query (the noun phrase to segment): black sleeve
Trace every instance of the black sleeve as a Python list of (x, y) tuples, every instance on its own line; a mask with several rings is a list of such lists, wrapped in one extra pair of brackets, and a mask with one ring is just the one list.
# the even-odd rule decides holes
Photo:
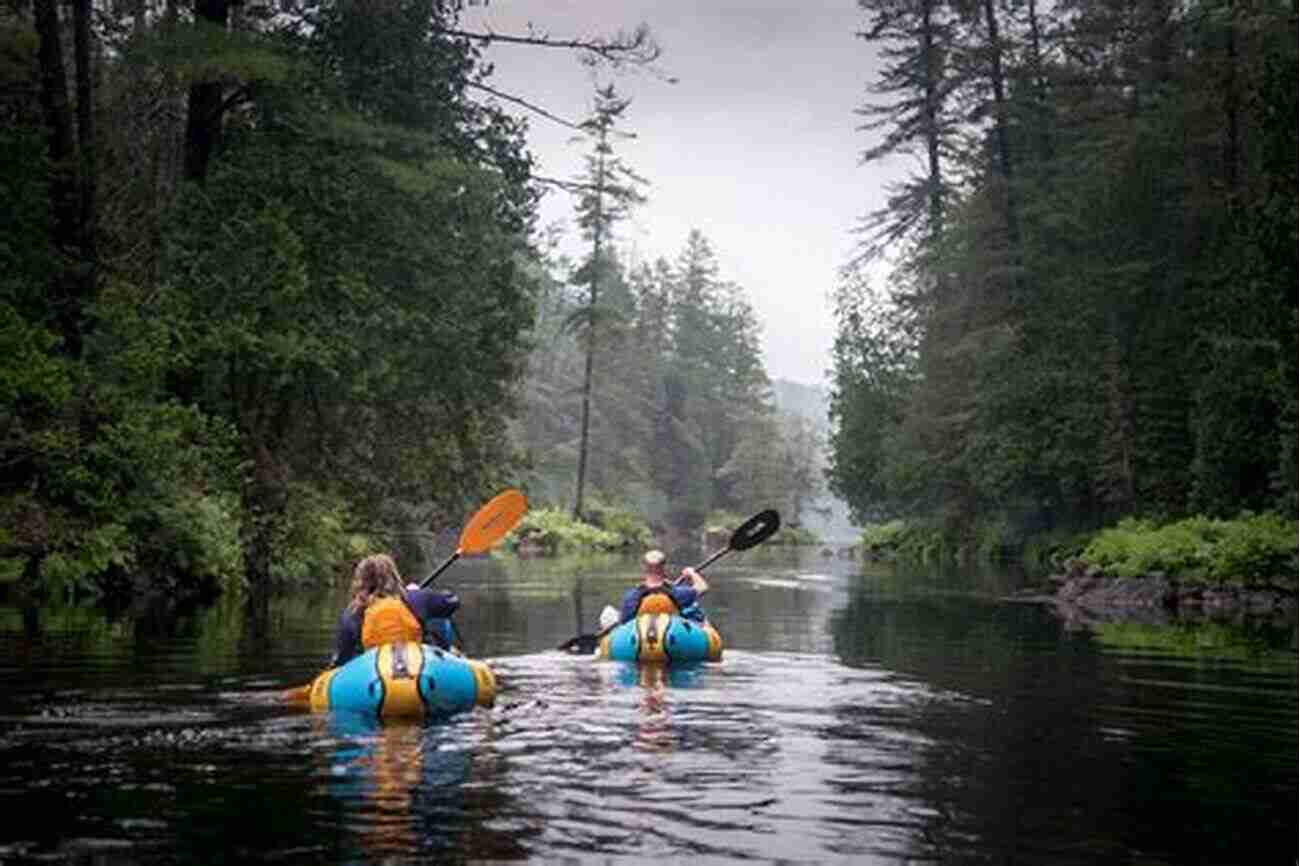
[(336, 667), (344, 664), (361, 653), (361, 617), (349, 608), (340, 615), (337, 629), (336, 650), (332, 665)]

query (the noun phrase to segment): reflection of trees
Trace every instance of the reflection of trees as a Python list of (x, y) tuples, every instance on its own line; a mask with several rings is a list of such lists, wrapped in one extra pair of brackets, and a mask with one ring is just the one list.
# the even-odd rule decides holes
[[(509, 558), (468, 563), (464, 570), (451, 574), (444, 588), (455, 589), (463, 603), (456, 617), (465, 636), (470, 655), (515, 655), (547, 651), (579, 632), (596, 632), (595, 616), (605, 603), (617, 602), (618, 594), (633, 582), (616, 566), (611, 566), (607, 559), (592, 572), (593, 566), (574, 559), (538, 558), (522, 561)], [(585, 611), (592, 617), (588, 622), (574, 620)], [(634, 573), (635, 567), (629, 565), (628, 574)]]
[(875, 666), (925, 682), (937, 691), (919, 694), (897, 706), (866, 707), (841, 705), (834, 708), (844, 743), (829, 751), (828, 762), (853, 767), (859, 751), (853, 737), (865, 727), (912, 732), (918, 740), (899, 755), (915, 774), (900, 793), (929, 803), (933, 811), (916, 821), (914, 842), (934, 856), (950, 859), (974, 849), (1011, 862), (1030, 854), (1024, 847), (1059, 837), (1064, 848), (1090, 838), (1098, 853), (1118, 843), (1106, 831), (1113, 804), (1124, 800), (1127, 781), (1116, 769), (1122, 752), (1101, 734), (1089, 709), (1105, 699), (1097, 659), (1081, 641), (1060, 638), (1058, 627), (1040, 611), (1022, 606), (996, 605), (967, 598), (884, 600), (860, 593), (831, 618), (836, 652), (846, 665)]
[[(1002, 605), (965, 598), (885, 599), (858, 592), (830, 619), (836, 652), (847, 666), (881, 669), (931, 686), (901, 704), (836, 704), (826, 761), (846, 770), (837, 784), (844, 797), (858, 799), (866, 809), (891, 786), (905, 800), (922, 799), (933, 811), (902, 820), (916, 849), (945, 861), (973, 859), (1013, 862), (1129, 862), (1138, 851), (1182, 861), (1234, 862), (1244, 827), (1271, 833), (1295, 815), (1294, 728), (1273, 757), (1247, 754), (1262, 744), (1254, 737), (1226, 736), (1205, 718), (1206, 692), (1196, 690), (1197, 673), (1156, 660), (1107, 658), (1084, 636), (1065, 633), (1048, 611), (1030, 605)], [(915, 740), (882, 744), (912, 776), (892, 774), (879, 742), (865, 743), (880, 730), (916, 735)], [(1251, 804), (1260, 782), (1289, 793), (1289, 803), (1262, 808)], [(1271, 691), (1271, 719), (1294, 718), (1294, 696)], [(1136, 682), (1135, 672), (1153, 663), (1152, 679), (1167, 680), (1162, 690)], [(1254, 714), (1232, 697), (1223, 708), (1235, 718)], [(1206, 678), (1222, 689), (1222, 670)]]
[(818, 629), (810, 628), (810, 624), (824, 621), (830, 612), (832, 604), (831, 594), (816, 586), (791, 586), (757, 585), (752, 581), (766, 577), (760, 573), (753, 574), (733, 572), (710, 578), (713, 588), (706, 598), (708, 614), (722, 635), (724, 650), (735, 648), (762, 651), (791, 652), (816, 652), (826, 649), (818, 643)]
[[(459, 563), (438, 581), (440, 587), (457, 591), (463, 602), (457, 617), (472, 655), (503, 656), (547, 651), (576, 634), (598, 631), (597, 616), (605, 604), (617, 605), (624, 591), (634, 584), (640, 569), (637, 557), (613, 558), (608, 556), (517, 559), (509, 557)], [(828, 649), (817, 629), (809, 629), (809, 623), (825, 621), (833, 604), (832, 594), (818, 582), (799, 586), (771, 585), (785, 578), (796, 584), (799, 573), (838, 567), (804, 551), (781, 550), (767, 555), (760, 549), (733, 554), (709, 567), (708, 578), (712, 588), (704, 601), (706, 613), (722, 634), (724, 648), (818, 653)], [(674, 551), (671, 558), (675, 567), (696, 561), (691, 555)]]

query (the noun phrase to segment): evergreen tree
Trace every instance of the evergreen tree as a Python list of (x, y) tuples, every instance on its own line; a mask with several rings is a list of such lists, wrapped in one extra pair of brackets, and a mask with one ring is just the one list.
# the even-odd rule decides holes
[(603, 319), (609, 318), (609, 309), (601, 306), (601, 285), (607, 280), (611, 262), (612, 229), (624, 217), (630, 208), (644, 200), (639, 190), (645, 182), (616, 155), (611, 139), (619, 134), (616, 126), (630, 101), (616, 95), (613, 85), (597, 89), (593, 115), (581, 126), (593, 141), (593, 149), (586, 159), (586, 170), (580, 181), (582, 191), (576, 206), (579, 224), (585, 238), (591, 245), (591, 252), (574, 277), (589, 288), (587, 301), (578, 320), (583, 328), (586, 352), (582, 390), (582, 412), (579, 437), (576, 488), (573, 510), (575, 518), (582, 515), (588, 460), (591, 408), (598, 335)]
[[(1084, 529), (1131, 514), (1171, 518), (1195, 512), (1226, 516), (1241, 508), (1288, 507), (1295, 499), (1294, 394), (1296, 232), (1294, 18), (1282, 9), (1213, 0), (1182, 7), (1147, 0), (1062, 2), (1045, 30), (1037, 7), (1018, 8), (982, 2), (952, 5), (963, 26), (956, 31), (953, 87), (974, 124), (951, 156), (965, 183), (944, 200), (942, 231), (900, 251), (887, 296), (866, 292), (850, 277), (840, 289), (830, 481), (859, 515), (905, 513), (940, 521), (957, 540), (1010, 541), (1038, 532)], [(916, 114), (877, 105), (897, 142), (917, 134)], [(892, 201), (892, 224), (902, 226), (919, 212), (914, 199)], [(876, 89), (897, 82), (898, 70), (888, 67)], [(914, 82), (911, 109), (927, 104)]]

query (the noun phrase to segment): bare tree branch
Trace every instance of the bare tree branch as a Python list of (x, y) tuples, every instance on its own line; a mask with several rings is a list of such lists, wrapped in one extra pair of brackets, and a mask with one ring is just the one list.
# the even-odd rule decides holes
[(603, 61), (615, 66), (627, 63), (638, 65), (647, 65), (660, 58), (661, 50), (653, 38), (647, 25), (639, 24), (630, 34), (621, 31), (611, 38), (573, 39), (555, 39), (543, 34), (531, 34), (524, 36), (509, 34), (499, 34), (489, 30), (481, 32), (468, 31), (455, 28), (438, 28), (445, 34), (479, 41), (485, 44), (494, 42), (581, 51), (593, 58), (590, 62)]
[(578, 131), (585, 131), (581, 125), (562, 118), (524, 99), (503, 92), (480, 82), (469, 81), (466, 86), (480, 90), (507, 101), (521, 106), (565, 127)]
[(596, 186), (584, 183), (531, 174), (530, 179), (537, 182), (556, 187), (565, 191), (573, 193), (595, 190)]

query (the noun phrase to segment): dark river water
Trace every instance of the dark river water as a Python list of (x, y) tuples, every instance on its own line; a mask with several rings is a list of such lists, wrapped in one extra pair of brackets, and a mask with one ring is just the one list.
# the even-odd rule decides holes
[(1297, 863), (1297, 648), (1295, 624), (1185, 628), (1149, 625), (1069, 627), (1048, 607), (997, 600), (1017, 582), (1000, 574), (909, 575), (807, 552), (755, 549), (711, 565), (707, 610), (726, 641), (723, 662), (667, 672), (564, 655), (551, 648), (578, 631), (594, 631), (600, 608), (628, 585), (636, 566), (625, 560), (460, 562), (438, 579), (463, 597), (458, 623), (472, 655), (490, 660), (502, 683), (497, 705), (439, 723), (379, 724), (343, 714), (314, 715), (282, 705), (279, 691), (309, 681), (328, 656), (345, 587), (305, 587), (254, 612), (230, 599), (171, 623), (78, 610), (21, 611), (0, 604), (0, 863), (386, 863), (537, 862), (1196, 864)]

